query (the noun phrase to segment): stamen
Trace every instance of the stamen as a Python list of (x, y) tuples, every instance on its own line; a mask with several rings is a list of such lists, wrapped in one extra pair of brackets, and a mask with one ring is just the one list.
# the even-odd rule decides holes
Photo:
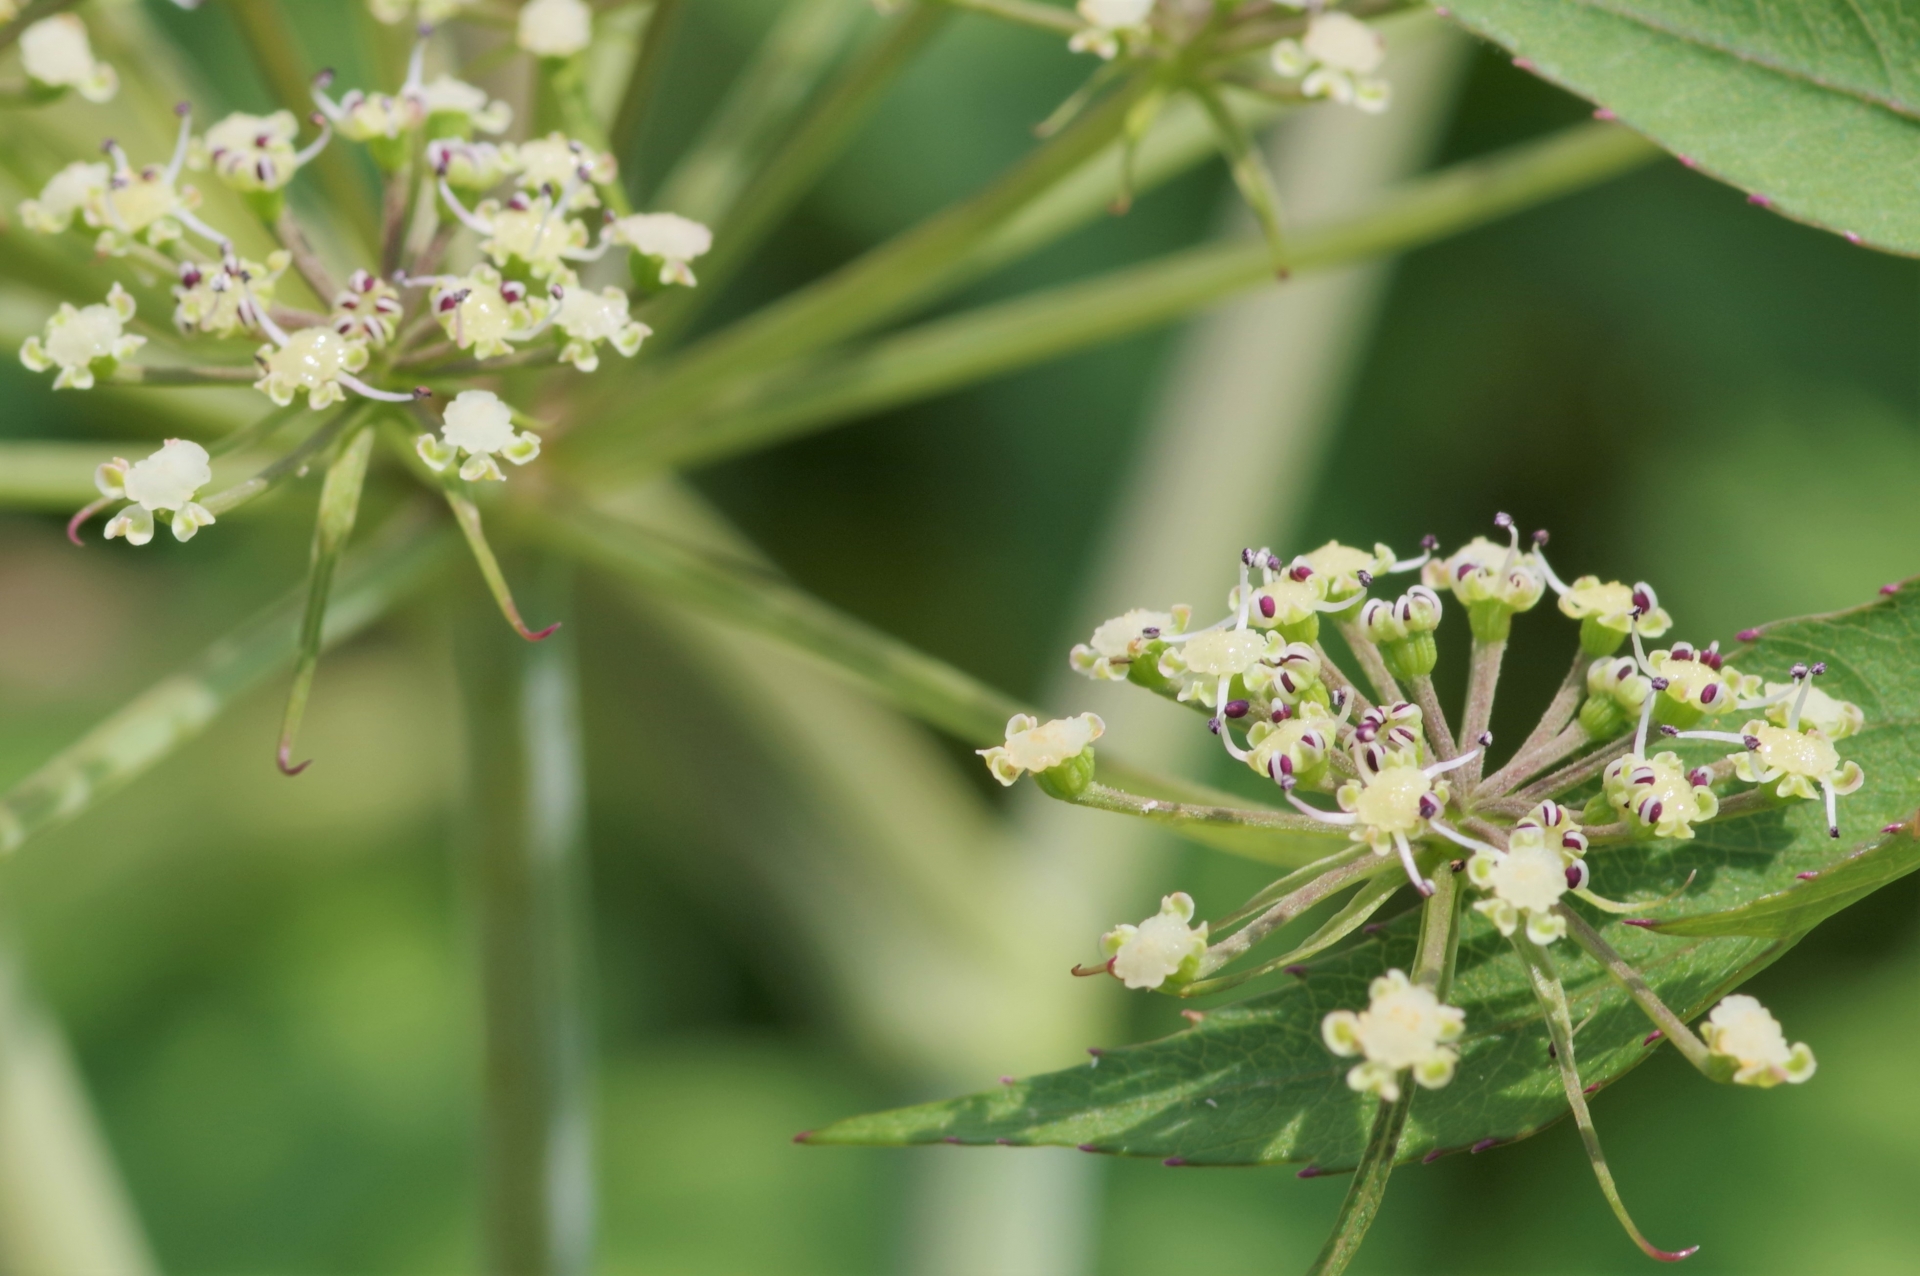
[(337, 381), (366, 398), (382, 402), (397, 403), (411, 403), (421, 398), (431, 397), (431, 391), (423, 387), (416, 387), (413, 391), (405, 393), (387, 391), (372, 387), (351, 374), (342, 371), (335, 374)]
[(1498, 848), (1459, 832), (1437, 820), (1430, 820), (1431, 827), (1447, 839), (1467, 849), (1499, 854)]
[(1350, 813), (1335, 813), (1322, 810), (1304, 802), (1295, 795), (1294, 790), (1298, 780), (1290, 774), (1278, 781), (1287, 800), (1303, 813), (1323, 823), (1343, 825), (1357, 824), (1358, 816)]
[(1824, 662), (1815, 664), (1810, 670), (1799, 664), (1794, 667), (1796, 679), (1799, 683), (1799, 692), (1788, 715), (1787, 727), (1788, 731), (1798, 731), (1803, 711), (1811, 691), (1813, 677), (1824, 674), (1826, 668)]
[(174, 151), (165, 170), (166, 179), (170, 184), (177, 180), (184, 167), (188, 153), (191, 135), (191, 104), (184, 101), (177, 104), (174, 109), (180, 121)]
[(1825, 806), (1830, 837), (1836, 839), (1840, 838), (1840, 830), (1837, 819), (1837, 794), (1831, 782), (1823, 779), (1821, 785), (1825, 800)]
[(1481, 750), (1476, 748), (1451, 759), (1435, 763), (1423, 769), (1425, 775), (1431, 779), (1468, 764), (1480, 755)]
[(1691, 730), (1683, 731), (1663, 724), (1660, 728), (1662, 734), (1674, 738), (1707, 740), (1745, 746), (1750, 749), (1758, 744), (1757, 738), (1728, 732), (1705, 730)]
[(321, 131), (316, 140), (307, 147), (296, 153), (294, 161), (296, 169), (304, 166), (309, 163), (323, 151), (332, 138), (332, 128), (330, 120), (323, 113), (317, 113), (309, 118)]
[(1423, 897), (1430, 897), (1435, 893), (1436, 887), (1434, 883), (1421, 875), (1415, 862), (1409, 841), (1404, 833), (1395, 833), (1394, 838), (1399, 857), (1409, 881)]
[(1247, 626), (1251, 595), (1249, 575), (1249, 568), (1253, 560), (1253, 552), (1250, 548), (1242, 550), (1238, 575), (1239, 584), (1238, 593), (1238, 605), (1235, 629), (1243, 629)]
[(480, 234), (491, 235), (493, 226), (468, 210), (454, 193), (444, 173), (439, 176), (438, 185), (441, 195), (460, 222), (468, 228)]

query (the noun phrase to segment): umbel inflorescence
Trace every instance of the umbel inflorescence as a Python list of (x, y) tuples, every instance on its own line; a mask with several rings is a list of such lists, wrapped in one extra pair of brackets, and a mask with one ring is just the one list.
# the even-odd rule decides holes
[[(403, 465), (449, 501), (506, 618), (528, 639), (545, 636), (524, 625), (487, 544), (470, 485), (497, 483), (541, 454), (541, 425), (501, 397), (502, 372), (562, 364), (591, 375), (607, 355), (634, 357), (651, 330), (631, 314), (634, 298), (695, 285), (694, 263), (712, 246), (707, 227), (667, 212), (630, 212), (613, 157), (588, 140), (558, 130), (514, 140), (515, 110), (447, 65), (456, 45), (419, 25), (402, 82), (388, 90), (337, 89), (332, 71), (315, 77), (306, 122), (289, 110), (231, 114), (197, 131), (191, 103), (178, 103), (169, 154), (136, 156), (108, 137), (98, 158), (73, 158), (18, 208), (20, 226), (35, 234), (84, 238), (113, 279), (99, 304), (61, 306), (21, 348), (21, 361), (63, 390), (114, 384), (250, 385), (278, 409), (222, 440), (169, 439), (147, 458), (109, 460), (94, 475), (99, 498), (73, 516), (69, 537), (105, 511), (104, 537), (145, 546), (163, 523), (184, 543), (237, 506), (318, 460), (330, 469), (315, 543), (313, 607), (325, 609), (324, 575), (351, 525), (373, 433), (389, 438)], [(113, 69), (94, 61), (81, 20), (65, 13), (28, 26), (19, 42), (36, 103), (71, 92), (104, 101), (118, 85)], [(582, 0), (530, 0), (519, 9), (512, 44), (497, 52), (534, 57), (557, 93), (582, 92), (579, 62), (593, 37), (594, 11)], [(286, 195), (328, 151), (343, 144), (363, 147), (384, 181), (381, 207), (365, 261), (337, 260), (362, 235), (324, 182), (297, 215)], [(148, 343), (133, 290), (169, 283), (177, 342), (211, 350), (202, 365), (128, 363)], [(214, 456), (244, 446), (259, 451), (283, 436), (293, 441), (254, 479), (212, 492)], [(374, 0), (377, 19), (434, 22), (464, 15), (461, 0)], [(283, 766), (312, 663), (304, 650), (280, 752)], [(217, 215), (189, 176), (201, 173), (233, 193)], [(242, 250), (247, 241), (277, 243), (270, 251)], [(233, 360), (250, 342), (251, 364)]]
[[(1445, 949), (1460, 878), (1474, 909), (1511, 942), (1532, 974), (1570, 1101), (1609, 1201), (1638, 1244), (1659, 1258), (1625, 1214), (1591, 1128), (1551, 948), (1570, 936), (1630, 984), (1656, 1029), (1712, 1080), (1762, 1087), (1807, 1081), (1816, 1063), (1752, 996), (1726, 996), (1694, 1031), (1668, 1009), (1568, 902), (1619, 915), (1646, 906), (1606, 897), (1607, 850), (1646, 840), (1690, 839), (1709, 821), (1779, 803), (1814, 802), (1838, 838), (1837, 804), (1866, 778), (1841, 752), (1866, 719), (1859, 707), (1819, 690), (1824, 664), (1800, 664), (1779, 684), (1741, 673), (1713, 646), (1658, 645), (1674, 624), (1649, 585), (1559, 578), (1547, 561), (1543, 531), (1525, 543), (1511, 517), (1499, 515), (1500, 539), (1477, 538), (1445, 558), (1432, 537), (1415, 558), (1332, 543), (1286, 560), (1264, 548), (1244, 551), (1221, 619), (1195, 628), (1190, 606), (1134, 610), (1104, 623), (1069, 655), (1072, 668), (1093, 680), (1122, 681), (1198, 709), (1225, 752), (1260, 776), (1296, 814), (1239, 812), (1252, 824), (1345, 834), (1349, 847), (1281, 881), (1221, 923), (1194, 922), (1197, 906), (1185, 892), (1167, 895), (1158, 914), (1102, 937), (1103, 960), (1075, 973), (1109, 973), (1130, 988), (1190, 996), (1230, 987), (1321, 952), (1354, 931), (1402, 885), (1426, 899), (1426, 935)], [(1453, 1080), (1465, 1013), (1445, 1002), (1445, 961), (1424, 961), (1415, 971), (1381, 970), (1367, 1004), (1327, 1014), (1321, 1032), (1332, 1055), (1353, 1060), (1346, 1083), (1391, 1105)], [(1579, 652), (1545, 715), (1499, 768), (1488, 773), (1490, 715), (1514, 616), (1548, 597), (1579, 627)], [(1098, 783), (1093, 744), (1105, 728), (1094, 714), (1043, 723), (1024, 716), (1009, 722), (1005, 744), (981, 752), (1003, 785), (1027, 771), (1053, 797), (1147, 815), (1163, 805)], [(1466, 706), (1456, 721), (1442, 711), (1430, 676), (1440, 655), (1435, 635), (1447, 606), (1463, 608), (1472, 637)], [(1357, 887), (1347, 906), (1301, 946), (1260, 963), (1241, 959), (1307, 908)], [(1321, 639), (1337, 628), (1366, 685), (1340, 666)], [(1670, 741), (1699, 741), (1684, 762)]]

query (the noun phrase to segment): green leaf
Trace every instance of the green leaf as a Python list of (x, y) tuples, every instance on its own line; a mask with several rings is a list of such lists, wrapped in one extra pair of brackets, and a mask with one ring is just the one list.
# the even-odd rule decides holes
[(1899, 0), (1449, 0), (1451, 11), (1468, 26), (1512, 50), (1534, 72), (1600, 104), (1692, 165), (1748, 192), (1783, 214), (1896, 252), (1920, 254), (1920, 212), (1911, 196), (1920, 176), (1920, 32), (1909, 5)]
[[(1770, 625), (1730, 658), (1743, 671), (1782, 681), (1793, 662), (1826, 660), (1824, 690), (1862, 705), (1869, 726), (1841, 746), (1867, 770), (1866, 787), (1840, 802), (1842, 839), (1830, 839), (1818, 803), (1799, 802), (1715, 821), (1689, 841), (1649, 841), (1596, 849), (1589, 858), (1597, 890), (1616, 898), (1658, 900), (1679, 890), (1673, 902), (1648, 906), (1647, 916), (1666, 919), (1661, 934), (1582, 911), (1682, 1020), (1690, 1020), (1789, 948), (1811, 925), (1920, 864), (1913, 837), (1882, 835), (1880, 826), (1912, 815), (1920, 794), (1920, 590), (1909, 585), (1864, 608)], [(1404, 915), (1367, 941), (1312, 965), (1296, 983), (1206, 1015), (1197, 1025), (1164, 1040), (1104, 1052), (1088, 1064), (966, 1098), (848, 1120), (809, 1136), (820, 1143), (994, 1142), (1081, 1145), (1093, 1150), (1212, 1164), (1306, 1162), (1324, 1171), (1352, 1169), (1366, 1144), (1376, 1105), (1345, 1087), (1346, 1062), (1330, 1055), (1320, 1040), (1320, 1021), (1333, 1009), (1363, 1007), (1371, 978), (1412, 959), (1413, 916)], [(1528, 1136), (1567, 1112), (1566, 1096), (1550, 1058), (1525, 966), (1484, 919), (1470, 912), (1464, 918), (1454, 1002), (1467, 1012), (1457, 1077), (1446, 1089), (1418, 1096), (1401, 1146), (1403, 1159)], [(1605, 1084), (1646, 1058), (1648, 1022), (1595, 960), (1566, 942), (1553, 951), (1573, 1007), (1584, 1079)]]

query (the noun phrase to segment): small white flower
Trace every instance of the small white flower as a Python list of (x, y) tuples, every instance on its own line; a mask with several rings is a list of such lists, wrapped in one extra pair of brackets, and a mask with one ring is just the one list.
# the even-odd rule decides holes
[(1163, 676), (1180, 684), (1177, 699), (1183, 702), (1196, 700), (1207, 707), (1216, 708), (1221, 681), (1249, 674), (1267, 655), (1278, 657), (1288, 646), (1281, 636), (1251, 629), (1213, 629), (1200, 632), (1183, 643), (1172, 645), (1161, 653), (1157, 668)]
[(415, 443), (420, 456), (434, 471), (443, 471), (463, 452), (467, 457), (458, 474), (466, 482), (505, 479), (494, 457), (499, 455), (516, 465), (525, 465), (540, 454), (539, 436), (514, 429), (511, 409), (491, 391), (469, 390), (461, 392), (445, 409), (440, 439), (431, 434), (422, 434)]
[(89, 101), (103, 104), (114, 96), (118, 87), (117, 74), (111, 66), (94, 58), (84, 22), (70, 14), (59, 14), (32, 24), (20, 36), (19, 43), (24, 71), (31, 80), (53, 89), (73, 88)]
[(318, 409), (343, 400), (346, 388), (341, 379), (365, 368), (369, 358), (366, 343), (342, 336), (330, 327), (310, 327), (290, 333), (284, 346), (263, 345), (255, 355), (263, 376), (253, 384), (280, 406), (290, 405), (298, 391), (307, 391), (310, 408)]
[(1004, 745), (975, 751), (984, 758), (991, 773), (1003, 786), (1012, 786), (1023, 772), (1047, 771), (1079, 756), (1104, 733), (1104, 722), (1097, 714), (1083, 713), (1072, 718), (1051, 720), (1043, 724), (1028, 714), (1015, 715), (1007, 724)]
[(153, 532), (153, 511), (171, 511), (174, 536), (181, 542), (190, 541), (200, 527), (213, 524), (216, 518), (192, 498), (212, 480), (209, 453), (198, 442), (169, 438), (158, 451), (130, 466), (118, 458), (96, 471), (96, 484), (105, 496), (132, 501), (110, 520), (103, 531), (107, 539), (123, 537), (136, 546), (150, 542)]
[(1323, 1040), (1331, 1052), (1344, 1058), (1363, 1054), (1366, 1060), (1349, 1071), (1347, 1081), (1352, 1090), (1374, 1093), (1388, 1103), (1400, 1098), (1399, 1073), (1411, 1067), (1415, 1082), (1429, 1089), (1444, 1087), (1453, 1077), (1459, 1053), (1451, 1044), (1461, 1037), (1464, 1027), (1464, 1010), (1441, 1003), (1430, 989), (1411, 983), (1404, 973), (1394, 968), (1370, 984), (1370, 1007), (1358, 1013), (1343, 1010), (1330, 1013), (1323, 1022)]
[(429, 142), (427, 149), (427, 160), (435, 171), (445, 176), (451, 185), (462, 190), (483, 191), (497, 184), (514, 171), (514, 159), (508, 149), (492, 143), (470, 141), (457, 138), (442, 138)]
[(291, 255), (283, 249), (270, 254), (265, 264), (232, 257), (217, 265), (189, 261), (181, 264), (179, 282), (172, 291), (177, 302), (172, 320), (180, 331), (226, 338), (257, 330), (261, 309), (271, 305), (279, 278), (291, 263)]
[(1128, 666), (1155, 639), (1184, 632), (1191, 616), (1191, 608), (1183, 604), (1164, 612), (1142, 609), (1133, 609), (1098, 626), (1087, 643), (1076, 645), (1070, 653), (1070, 666), (1077, 672), (1096, 680), (1124, 681)]
[(1798, 725), (1816, 727), (1828, 740), (1837, 741), (1857, 733), (1864, 725), (1864, 713), (1859, 705), (1833, 697), (1811, 684), (1766, 682), (1762, 700), (1769, 702), (1766, 714), (1768, 721), (1785, 728), (1796, 711), (1796, 697), (1805, 696), (1798, 704)]
[(555, 313), (555, 324), (569, 339), (560, 357), (583, 372), (592, 373), (598, 366), (597, 342), (608, 341), (623, 356), (632, 357), (652, 330), (629, 317), (629, 298), (619, 288), (609, 286), (598, 293), (579, 287), (566, 289)]
[(663, 285), (696, 286), (696, 280), (688, 263), (708, 252), (712, 244), (712, 233), (705, 225), (671, 213), (632, 214), (617, 220), (604, 232), (607, 241), (629, 247), (639, 256), (657, 264), (659, 282)]
[(1575, 882), (1569, 878), (1570, 867), (1578, 880), (1584, 880), (1585, 868), (1569, 865), (1569, 857), (1559, 846), (1550, 844), (1542, 828), (1514, 828), (1508, 852), (1488, 848), (1476, 851), (1467, 866), (1472, 883), (1492, 896), (1474, 904), (1475, 910), (1488, 917), (1502, 935), (1512, 936), (1524, 916), (1528, 939), (1538, 945), (1547, 945), (1566, 934), (1566, 920), (1552, 910)]
[(135, 301), (116, 281), (109, 292), (106, 302), (77, 309), (64, 302), (46, 324), (43, 336), (28, 337), (20, 349), (20, 361), (31, 371), (41, 372), (57, 366), (61, 369), (54, 382), (53, 389), (89, 389), (94, 386), (96, 366), (121, 360), (145, 344), (147, 338), (124, 333), (124, 324), (135, 316)]
[(1385, 57), (1384, 41), (1373, 28), (1349, 14), (1337, 11), (1313, 13), (1303, 40), (1280, 40), (1269, 55), (1275, 72), (1289, 78), (1304, 76), (1300, 90), (1308, 97), (1322, 97), (1375, 114), (1385, 110), (1390, 103), (1390, 85), (1370, 73), (1378, 69)]
[(544, 137), (520, 143), (512, 148), (511, 160), (516, 171), (516, 184), (530, 193), (546, 193), (558, 199), (565, 195), (563, 212), (599, 206), (595, 186), (611, 183), (618, 174), (617, 162), (610, 153), (599, 152), (557, 130)]
[(551, 197), (516, 194), (503, 205), (497, 200), (483, 200), (475, 210), (475, 217), (489, 227), (489, 234), (479, 245), (496, 266), (503, 268), (518, 259), (534, 278), (571, 284), (576, 276), (568, 262), (585, 256), (589, 235), (584, 225), (561, 214)]
[(1181, 891), (1164, 897), (1159, 912), (1136, 926), (1124, 923), (1103, 935), (1101, 949), (1108, 956), (1107, 969), (1130, 989), (1155, 989), (1170, 981), (1181, 983), (1191, 981), (1207, 951), (1208, 924), (1189, 928), (1196, 909), (1192, 897)]
[(547, 58), (564, 58), (582, 51), (592, 42), (591, 10), (584, 0), (528, 0), (519, 13), (516, 38), (520, 48), (537, 56)]
[(282, 110), (264, 117), (236, 111), (208, 129), (203, 143), (214, 171), (233, 189), (245, 192), (267, 192), (281, 190), (297, 172), (301, 161), (294, 145), (298, 132), (298, 122), (291, 111)]
[(1129, 40), (1145, 35), (1147, 21), (1153, 11), (1155, 0), (1078, 0), (1076, 11), (1088, 25), (1069, 39), (1069, 50), (1075, 52), (1092, 51), (1105, 60), (1112, 60)]
[(1382, 750), (1379, 769), (1363, 772), (1364, 779), (1343, 782), (1336, 794), (1340, 809), (1356, 817), (1351, 834), (1354, 840), (1365, 842), (1378, 856), (1393, 854), (1401, 845), (1427, 835), (1430, 819), (1445, 807), (1450, 797), (1449, 785), (1420, 766), (1416, 751)]
[(357, 269), (349, 279), (346, 287), (336, 295), (330, 317), (336, 332), (347, 338), (364, 341), (377, 350), (393, 339), (404, 308), (397, 289), (385, 280), (364, 269)]
[(1718, 799), (1711, 787), (1711, 773), (1702, 767), (1689, 773), (1676, 752), (1662, 752), (1650, 758), (1630, 753), (1609, 764), (1603, 778), (1604, 791), (1613, 807), (1637, 827), (1660, 838), (1686, 840), (1694, 838), (1693, 824), (1709, 821), (1718, 813)]
[(1621, 582), (1602, 582), (1596, 575), (1578, 577), (1559, 597), (1559, 610), (1568, 617), (1583, 621), (1583, 640), (1590, 631), (1606, 630), (1604, 635), (1595, 632), (1593, 640), (1596, 647), (1603, 640), (1611, 644), (1605, 651), (1589, 648), (1591, 654), (1606, 655), (1618, 647), (1636, 626), (1642, 638), (1658, 638), (1666, 633), (1672, 622), (1669, 613), (1659, 605), (1652, 587), (1644, 582), (1629, 586)]
[(1721, 1000), (1701, 1027), (1701, 1036), (1713, 1054), (1732, 1060), (1738, 1066), (1732, 1080), (1737, 1084), (1768, 1088), (1783, 1082), (1801, 1084), (1813, 1076), (1817, 1066), (1811, 1049), (1804, 1042), (1789, 1046), (1779, 1023), (1756, 998), (1736, 993)]
[(48, 181), (38, 198), (25, 201), (19, 207), (20, 220), (27, 229), (52, 235), (63, 232), (71, 226), (75, 216), (81, 213), (105, 190), (111, 171), (106, 163), (76, 161), (68, 165)]
[(497, 358), (510, 352), (510, 342), (525, 340), (538, 331), (551, 305), (546, 298), (534, 296), (523, 283), (505, 279), (490, 266), (479, 265), (465, 276), (439, 279), (429, 299), (432, 312), (459, 349), (471, 349), (477, 359)]
[(503, 100), (491, 99), (483, 89), (443, 74), (410, 93), (422, 117), (428, 120), (441, 117), (449, 120), (457, 131), (469, 126), (487, 134), (500, 134), (510, 127), (513, 117), (512, 106)]

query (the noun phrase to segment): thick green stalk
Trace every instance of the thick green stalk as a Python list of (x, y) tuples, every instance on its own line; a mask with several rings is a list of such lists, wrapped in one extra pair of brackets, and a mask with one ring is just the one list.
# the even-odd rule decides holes
[(1100, 783), (1093, 783), (1071, 801), (1090, 808), (1129, 815), (1170, 824), (1200, 823), (1273, 830), (1312, 838), (1322, 849), (1348, 839), (1343, 829), (1335, 829), (1308, 816), (1264, 808), (1198, 805), (1146, 797)]
[(282, 772), (290, 776), (300, 774), (310, 762), (291, 763), (291, 751), (310, 693), (320, 653), (326, 612), (336, 568), (354, 527), (374, 438), (374, 429), (363, 425), (347, 439), (328, 469), (321, 491), (311, 552), (307, 599), (300, 627), (293, 679), (284, 715), (276, 759)]
[(1218, 979), (1207, 979), (1181, 990), (1183, 995), (1193, 996), (1233, 986), (1322, 951), (1358, 927), (1404, 884), (1397, 865), (1372, 856), (1351, 862), (1282, 899), (1241, 930), (1211, 946), (1202, 969), (1205, 973), (1219, 968), (1245, 954), (1273, 932), (1346, 887), (1371, 877), (1380, 878), (1355, 894), (1340, 911), (1300, 946), (1255, 968)]
[[(939, 291), (945, 278), (983, 240), (1061, 178), (1103, 149), (1117, 134), (1138, 91), (1138, 85), (1117, 89), (1107, 100), (1029, 156), (981, 193), (931, 218), (826, 277), (795, 292), (688, 350), (646, 387), (646, 402), (656, 418), (690, 410), (728, 389), (744, 373), (818, 349), (904, 314)], [(630, 379), (618, 379), (599, 393), (593, 408), (634, 395)], [(579, 414), (584, 427), (627, 418), (591, 410)], [(629, 430), (599, 445), (600, 451), (623, 449)]]
[[(1404, 1079), (1398, 1100), (1380, 1105), (1370, 1137), (1332, 1233), (1310, 1271), (1309, 1276), (1338, 1276), (1352, 1262), (1382, 1203), (1417, 1086), (1410, 1077)], [(1425, 905), (1413, 980), (1432, 989), (1443, 1002), (1449, 994), (1458, 935), (1457, 916), (1458, 891), (1454, 873), (1443, 864), (1434, 875), (1435, 892)]]
[[(292, 661), (295, 627), (303, 611), (304, 591), (295, 592), (211, 645), (199, 658), (136, 697), (0, 797), (0, 853), (16, 850), (31, 835), (74, 818), (194, 738), (237, 697)], [(331, 646), (365, 629), (393, 606), (413, 594), (430, 571), (444, 562), (451, 543), (445, 537), (428, 535), (416, 510), (397, 516), (360, 557), (349, 563), (323, 629), (323, 644)]]
[(1659, 997), (1641, 975), (1575, 910), (1565, 905), (1556, 905), (1555, 912), (1566, 919), (1570, 936), (1605, 968), (1610, 976), (1640, 1007), (1690, 1064), (1713, 1080), (1720, 1081), (1723, 1077), (1716, 1074), (1708, 1047)]
[(1283, 279), (1286, 272), (1285, 238), (1279, 197), (1257, 141), (1229, 108), (1218, 90), (1204, 81), (1198, 81), (1194, 90), (1215, 127), (1220, 145), (1237, 188), (1254, 214), (1270, 253), (1272, 267)]
[[(468, 777), (463, 838), (476, 912), (485, 1036), (484, 1213), (488, 1270), (507, 1276), (570, 1276), (590, 1270), (594, 1211), (591, 1148), (589, 1031), (586, 1024), (585, 793), (576, 660), (570, 639), (530, 646), (510, 638), (485, 616), (485, 603), (474, 597), (455, 643), (467, 738)], [(537, 568), (534, 593), (545, 610), (562, 612), (568, 591), (565, 564), (550, 558)]]
[[(655, 467), (706, 462), (970, 384), (1164, 324), (1255, 286), (1272, 285), (1265, 245), (1236, 243), (1208, 246), (923, 324), (847, 353), (794, 361), (735, 381), (719, 396), (670, 416), (647, 401), (635, 404), (620, 419), (641, 437), (622, 436), (619, 460), (598, 468), (608, 482), (628, 480)], [(1298, 232), (1289, 240), (1288, 269), (1295, 273), (1401, 252), (1617, 175), (1658, 156), (1657, 148), (1615, 125), (1589, 124), (1409, 183), (1367, 211), (1329, 227)], [(592, 446), (595, 462), (614, 442), (608, 438)]]
[[(922, 1), (890, 21), (890, 25), (849, 63), (799, 123), (771, 153), (760, 157), (758, 171), (742, 169), (746, 184), (734, 183), (723, 200), (718, 189), (703, 195), (690, 175), (684, 193), (673, 180), (657, 202), (660, 207), (716, 223), (715, 247), (699, 264), (700, 288), (674, 291), (656, 300), (646, 311), (657, 342), (671, 342), (714, 300), (841, 152), (882, 96), (943, 23), (948, 15), (939, 4)], [(697, 212), (680, 206), (682, 201), (695, 208), (704, 199), (712, 205)]]

